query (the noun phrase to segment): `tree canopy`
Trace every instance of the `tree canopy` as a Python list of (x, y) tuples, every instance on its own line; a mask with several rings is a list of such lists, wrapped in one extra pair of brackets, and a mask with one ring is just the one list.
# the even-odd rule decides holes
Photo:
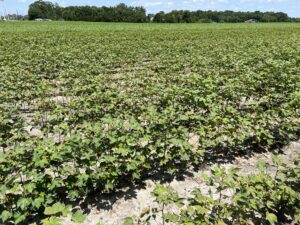
[(74, 6), (62, 7), (55, 3), (49, 2), (50, 1), (37, 0), (29, 6), (29, 12), (28, 10), (29, 19), (32, 20), (39, 18), (44, 19), (78, 21), (109, 22), (145, 22), (168, 23), (181, 23), (214, 22), (229, 22), (233, 23), (238, 22), (243, 22), (250, 19), (253, 19), (259, 22), (280, 22), (299, 21), (298, 19), (289, 17), (286, 13), (280, 12), (262, 12), (258, 11), (252, 12), (238, 12), (226, 10), (227, 11), (205, 11), (199, 10), (195, 11), (181, 10), (176, 10), (166, 13), (162, 11), (155, 14), (146, 14), (145, 8), (128, 6), (122, 3), (113, 7), (79, 6)]
[(28, 12), (29, 19), (32, 20), (39, 18), (46, 19), (54, 19), (52, 20), (60, 19), (62, 15), (62, 9), (58, 4), (47, 1), (39, 0), (31, 4), (30, 4)]
[(110, 7), (80, 6), (75, 6), (61, 7), (51, 2), (39, 0), (30, 5), (28, 14), (31, 21), (38, 18), (47, 19), (51, 19), (55, 20), (59, 19), (71, 21), (83, 21), (106, 22), (148, 22), (146, 11), (143, 7), (129, 7), (122, 3), (114, 7)]
[(243, 22), (247, 20), (252, 19), (256, 20), (260, 22), (287, 22), (291, 20), (286, 13), (278, 12), (262, 12), (258, 11), (252, 12), (247, 12), (223, 11), (204, 11), (200, 10), (196, 11), (180, 10), (174, 10), (168, 13), (160, 12), (155, 15), (153, 19), (154, 22), (163, 23), (184, 23), (207, 22), (233, 22), (231, 23), (239, 22)]

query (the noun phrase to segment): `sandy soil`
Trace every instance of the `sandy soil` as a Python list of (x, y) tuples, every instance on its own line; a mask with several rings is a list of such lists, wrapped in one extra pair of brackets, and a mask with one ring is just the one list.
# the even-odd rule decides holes
[[(104, 196), (95, 197), (95, 203), (91, 205), (87, 206), (87, 218), (85, 222), (80, 225), (95, 225), (99, 223), (102, 225), (122, 225), (125, 218), (134, 215), (138, 217), (142, 215), (153, 207), (157, 207), (151, 194), (157, 182), (149, 179), (144, 181), (144, 185), (138, 187), (136, 186), (131, 186), (118, 191), (115, 194)], [(193, 189), (197, 187), (201, 189), (204, 193), (208, 191), (208, 187), (204, 183), (200, 173), (209, 171), (211, 167), (216, 166), (213, 163), (212, 165), (206, 166), (195, 172), (191, 170), (186, 174), (190, 175), (184, 175), (182, 180), (178, 180), (174, 179), (166, 184), (168, 184), (182, 196), (186, 196), (190, 194)], [(254, 154), (249, 158), (242, 158), (244, 157), (237, 158), (232, 162), (224, 164), (218, 164), (227, 168), (233, 167), (237, 167), (241, 168), (240, 175), (246, 175), (256, 171), (256, 165), (259, 159), (264, 160), (267, 164), (271, 164), (271, 152), (259, 153)], [(283, 150), (282, 158), (287, 162), (293, 161), (300, 153), (300, 142), (293, 142), (288, 146), (286, 146)], [(74, 225), (70, 218), (65, 218), (62, 224), (65, 225)], [(151, 221), (151, 224), (157, 225), (161, 224), (159, 218), (155, 221)], [(270, 167), (270, 171), (272, 174), (272, 167)]]

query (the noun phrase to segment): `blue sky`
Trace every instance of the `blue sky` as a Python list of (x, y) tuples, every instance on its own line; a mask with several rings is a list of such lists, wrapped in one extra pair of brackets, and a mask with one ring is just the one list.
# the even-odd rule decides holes
[[(115, 5), (122, 2), (128, 5), (139, 6), (143, 6), (148, 10), (146, 11), (151, 13), (161, 11), (159, 10), (169, 11), (173, 9), (184, 9), (195, 10), (199, 9), (204, 10), (223, 10), (246, 11), (253, 11), (257, 10), (264, 11), (280, 11), (288, 13), (289, 16), (294, 17), (300, 17), (300, 0), (124, 0), (122, 1), (114, 0), (109, 1), (107, 0), (52, 0), (52, 2), (57, 2), (60, 6), (77, 5), (94, 5), (98, 6), (107, 5)], [(28, 5), (35, 0), (3, 0), (8, 13), (16, 13), (17, 10), (21, 14), (26, 14), (28, 9)], [(2, 12), (0, 10), (0, 15)]]

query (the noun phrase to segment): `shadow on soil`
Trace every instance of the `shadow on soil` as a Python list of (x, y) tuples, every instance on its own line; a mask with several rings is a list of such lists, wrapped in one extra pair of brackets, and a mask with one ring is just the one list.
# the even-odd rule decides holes
[[(153, 169), (151, 169), (142, 175), (142, 179), (138, 182), (132, 182), (132, 180), (125, 176), (121, 180), (114, 192), (107, 194), (100, 191), (94, 191), (79, 202), (65, 203), (73, 205), (75, 211), (80, 208), (84, 214), (90, 214), (92, 208), (96, 208), (99, 210), (111, 210), (116, 202), (121, 199), (128, 200), (137, 198), (137, 194), (139, 190), (145, 189), (146, 185), (144, 180), (150, 180), (156, 183), (168, 183), (174, 180), (181, 181), (185, 180), (187, 178), (193, 178), (193, 172), (201, 171), (213, 164), (224, 164), (231, 163), (238, 157), (246, 159), (250, 158), (255, 154), (259, 153), (274, 152), (281, 154), (284, 154), (282, 148), (289, 145), (291, 141), (285, 141), (278, 144), (268, 148), (256, 145), (248, 145), (246, 148), (245, 145), (234, 148), (228, 148), (220, 147), (207, 150), (201, 159), (201, 163), (190, 165), (177, 162), (172, 163), (177, 169), (176, 173), (171, 174), (167, 172), (168, 165), (161, 167), (158, 165), (153, 165)], [(36, 223), (37, 225), (41, 224), (43, 217), (34, 216), (34, 220), (26, 221), (24, 224)]]
[(218, 147), (220, 148), (211, 149), (207, 150), (204, 156), (201, 160), (202, 163), (190, 165), (173, 162), (177, 170), (175, 173), (171, 174), (167, 172), (168, 164), (163, 168), (158, 165), (154, 165), (152, 170), (149, 170), (148, 173), (143, 174), (141, 181), (137, 182), (133, 182), (125, 177), (123, 178), (114, 192), (108, 194), (104, 194), (99, 192), (93, 193), (86, 198), (84, 202), (80, 204), (81, 209), (87, 214), (89, 214), (92, 207), (101, 210), (111, 210), (116, 202), (121, 199), (128, 200), (136, 198), (139, 190), (145, 189), (146, 185), (144, 180), (150, 180), (156, 183), (171, 183), (173, 180), (182, 181), (188, 178), (193, 178), (195, 172), (203, 170), (213, 164), (223, 164), (232, 163), (237, 157), (241, 157), (245, 159), (249, 159), (255, 154), (259, 153), (274, 152), (281, 154), (285, 154), (281, 149), (291, 143), (286, 141), (285, 144), (278, 144), (268, 149), (264, 147), (256, 145), (248, 146), (249, 147), (242, 146), (232, 149)]

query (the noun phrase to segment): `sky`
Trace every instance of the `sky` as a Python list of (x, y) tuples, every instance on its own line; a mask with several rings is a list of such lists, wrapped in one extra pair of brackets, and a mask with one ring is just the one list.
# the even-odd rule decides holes
[[(62, 6), (75, 5), (81, 5), (110, 6), (115, 5), (119, 3), (124, 3), (128, 5), (135, 6), (144, 6), (148, 13), (154, 13), (162, 10), (167, 12), (174, 9), (203, 10), (216, 10), (253, 11), (259, 10), (260, 11), (272, 11), (283, 12), (287, 13), (291, 17), (300, 17), (300, 0), (120, 0), (110, 0), (112, 1), (104, 0), (52, 0), (50, 1), (55, 2)], [(4, 0), (4, 4), (7, 12), (12, 14), (17, 12), (17, 10), (19, 14), (27, 14), (29, 4), (35, 1), (33, 0)], [(4, 12), (0, 7), (0, 15)]]

